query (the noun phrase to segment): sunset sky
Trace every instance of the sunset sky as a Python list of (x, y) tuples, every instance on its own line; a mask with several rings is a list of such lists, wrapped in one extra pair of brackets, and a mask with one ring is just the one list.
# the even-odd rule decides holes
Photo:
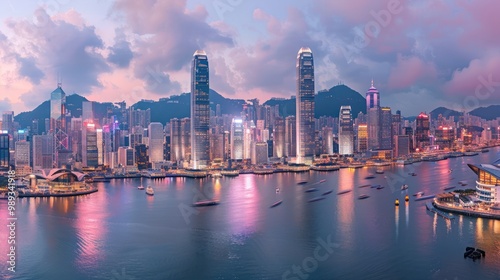
[(341, 82), (364, 95), (373, 79), (381, 94), (381, 104), (402, 110), (403, 115), (410, 116), (442, 106), (460, 110), (500, 103), (500, 2), (493, 0), (478, 1), (466, 0), (387, 1), (359, 0), (314, 0), (310, 1), (288, 0), (267, 1), (257, 0), (147, 0), (143, 1), (125, 0), (84, 0), (0, 1), (0, 111), (14, 110), (16, 114), (33, 108), (48, 99), (60, 76), (67, 95), (75, 92), (95, 101), (126, 101), (130, 105), (142, 99), (158, 99), (190, 90), (190, 62), (195, 49), (204, 49), (209, 56), (211, 88), (230, 98), (258, 98), (263, 102), (271, 97), (289, 97), (295, 94), (295, 63), (297, 52), (302, 46), (311, 47), (315, 57), (316, 90), (327, 89)]

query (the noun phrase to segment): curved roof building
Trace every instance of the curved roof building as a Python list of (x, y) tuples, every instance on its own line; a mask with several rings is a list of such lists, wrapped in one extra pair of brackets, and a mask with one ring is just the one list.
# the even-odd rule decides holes
[(484, 202), (491, 203), (500, 203), (500, 160), (498, 160), (491, 164), (478, 164), (480, 165), (468, 164), (468, 165), (478, 176), (476, 183), (476, 190), (478, 199)]

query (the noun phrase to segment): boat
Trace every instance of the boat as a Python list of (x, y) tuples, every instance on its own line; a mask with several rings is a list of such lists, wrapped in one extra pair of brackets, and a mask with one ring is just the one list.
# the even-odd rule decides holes
[(422, 196), (415, 199), (415, 201), (425, 200), (430, 199), (435, 197), (435, 195), (430, 195), (426, 196)]
[(274, 168), (266, 167), (255, 167), (253, 170), (253, 174), (260, 175), (266, 175), (274, 173), (275, 169)]
[(407, 173), (412, 176), (417, 176), (417, 174), (412, 172), (411, 173)]
[(146, 189), (146, 194), (152, 196), (154, 195), (154, 189), (150, 186), (149, 185)]
[(465, 153), (464, 151), (464, 156), (475, 156), (479, 154), (478, 152), (472, 151), (466, 151)]
[(315, 188), (310, 188), (308, 189), (304, 192), (314, 192), (318, 190)]
[(327, 195), (333, 192), (333, 190), (330, 190), (325, 192), (321, 195)]
[(222, 176), (223, 175), (219, 172), (214, 172), (216, 173), (212, 173), (211, 176), (213, 178), (221, 178)]
[(415, 196), (419, 197), (423, 195), (425, 193), (423, 192), (418, 192), (412, 195)]
[(280, 188), (277, 187), (276, 189), (276, 193), (279, 193), (280, 192)]
[(369, 175), (364, 178), (366, 179), (373, 179), (376, 177), (373, 175)]
[(490, 149), (484, 148), (480, 150), (482, 151), (480, 152), (485, 153), (490, 151), (488, 150)]
[(371, 196), (364, 194), (361, 195), (357, 198), (361, 200), (362, 199), (370, 198), (369, 197)]
[(224, 169), (220, 171), (221, 175), (229, 177), (234, 177), (239, 176), (239, 170), (235, 169)]
[(311, 170), (318, 171), (336, 171), (340, 169), (340, 165), (328, 163), (320, 163), (322, 164), (317, 164), (310, 166)]
[(145, 189), (144, 186), (140, 185), (142, 186), (138, 186), (137, 189), (140, 190), (144, 190)]
[(379, 190), (384, 188), (385, 187), (380, 185), (375, 189), (378, 189)]
[(371, 187), (371, 185), (369, 184), (365, 184), (367, 185), (362, 185), (357, 188), (362, 188)]
[(344, 190), (339, 192), (338, 191), (337, 195), (340, 195), (345, 194), (350, 192), (353, 190)]
[(409, 201), (409, 196), (407, 194), (405, 197), (405, 201), (409, 202), (407, 201)]
[(323, 183), (326, 182), (326, 179), (323, 179), (319, 181), (319, 183)]
[(372, 185), (371, 188), (377, 188), (382, 186), (379, 184), (375, 184), (377, 185)]
[(444, 190), (449, 190), (455, 188), (455, 186), (448, 186), (450, 187), (445, 187)]
[(358, 169), (356, 168), (362, 168), (364, 165), (360, 162), (354, 162), (350, 164), (347, 166), (350, 168)]
[(306, 181), (301, 181), (296, 184), (300, 185), (303, 185), (309, 183)]
[(399, 199), (396, 199), (395, 202), (395, 206), (399, 206)]
[(313, 198), (308, 201), (309, 202), (314, 202), (319, 201), (325, 199), (325, 197), (324, 196), (320, 196), (320, 197)]
[(271, 205), (270, 208), (273, 208), (280, 205), (281, 203), (282, 205), (283, 200), (280, 200), (276, 202)]
[(110, 182), (111, 180), (112, 179), (102, 176), (96, 176), (92, 178), (92, 181), (95, 182)]
[(375, 174), (384, 174), (384, 170), (381, 168), (377, 168), (375, 172), (377, 173)]
[(213, 200), (208, 200), (204, 201), (201, 201), (193, 203), (192, 207), (199, 207), (210, 206), (214, 206), (219, 204), (219, 201)]
[(408, 189), (408, 185), (405, 184), (401, 186), (401, 190), (407, 190)]
[(465, 181), (459, 181), (458, 183), (463, 186), (466, 186), (467, 184), (467, 182)]

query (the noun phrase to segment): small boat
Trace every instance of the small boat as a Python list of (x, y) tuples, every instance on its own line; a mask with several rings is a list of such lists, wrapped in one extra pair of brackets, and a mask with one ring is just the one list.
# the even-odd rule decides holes
[(364, 178), (366, 179), (373, 179), (376, 177), (373, 175), (369, 175)]
[(378, 189), (379, 190), (384, 188), (385, 187), (380, 185), (375, 189)]
[(381, 168), (377, 168), (375, 172), (378, 174), (384, 174), (384, 170)]
[(418, 192), (412, 195), (415, 196), (419, 197), (423, 195), (425, 193), (423, 192)]
[(337, 195), (340, 195), (345, 194), (350, 192), (353, 190), (344, 190), (339, 192), (338, 191)]
[(399, 206), (399, 199), (396, 199), (395, 202), (395, 206)]
[(467, 184), (467, 182), (465, 181), (459, 181), (458, 183), (463, 186), (466, 186)]
[(363, 188), (370, 187), (372, 186), (370, 184), (366, 184), (366, 185), (359, 186), (359, 188)]
[(412, 176), (417, 176), (417, 174), (412, 172), (413, 173), (407, 173)]
[(401, 190), (407, 190), (408, 189), (408, 185), (404, 184), (403, 186), (402, 184)]
[(202, 201), (193, 203), (193, 207), (199, 207), (210, 206), (214, 206), (219, 204), (219, 201), (213, 200), (205, 200), (207, 201)]
[(409, 196), (407, 194), (405, 197), (405, 201), (409, 202), (407, 201), (409, 201)]
[(276, 189), (276, 193), (279, 193), (280, 192), (280, 188), (277, 187)]
[(325, 192), (321, 195), (327, 195), (333, 192), (333, 190), (330, 190)]
[(379, 184), (375, 184), (377, 185), (372, 185), (371, 188), (378, 188), (382, 186)]
[(154, 189), (150, 186), (149, 185), (146, 189), (146, 194), (152, 196), (154, 195)]
[(435, 197), (435, 195), (430, 195), (426, 196), (422, 196), (414, 199), (416, 200), (414, 201), (427, 200), (425, 199), (430, 199)]
[(309, 193), (310, 192), (314, 192), (318, 190), (315, 188), (310, 188), (305, 191), (305, 192)]
[(326, 179), (323, 179), (319, 181), (319, 183), (323, 183), (326, 182)]
[(319, 197), (318, 197), (310, 199), (308, 202), (314, 202), (319, 201), (325, 199), (325, 197), (323, 196)]
[(280, 204), (284, 201), (280, 200), (276, 202), (269, 207), (272, 208), (273, 208), (280, 205)]
[(140, 185), (142, 186), (138, 186), (137, 189), (140, 190), (144, 190), (145, 189), (144, 186)]
[(448, 186), (450, 187), (445, 187), (444, 190), (448, 190), (453, 189), (456, 187), (454, 186)]
[(301, 185), (307, 184), (307, 181), (301, 181), (296, 184)]
[(371, 196), (364, 194), (361, 195), (357, 198), (361, 200), (362, 199), (370, 198), (369, 197)]

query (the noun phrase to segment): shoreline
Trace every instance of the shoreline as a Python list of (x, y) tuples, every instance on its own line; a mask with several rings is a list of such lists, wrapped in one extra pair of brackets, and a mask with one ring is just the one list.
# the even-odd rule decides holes
[(48, 193), (50, 194), (42, 193), (18, 193), (18, 197), (20, 198), (24, 198), (24, 197), (28, 198), (33, 197), (69, 197), (76, 196), (85, 195), (97, 192), (99, 188), (91, 188), (93, 189), (82, 191), (78, 191), (69, 193)]
[(457, 207), (446, 206), (437, 202), (434, 200), (432, 204), (433, 204), (433, 206), (440, 210), (442, 210), (448, 212), (459, 214), (471, 217), (478, 217), (483, 218), (500, 220), (500, 213), (492, 213), (474, 210), (469, 210), (461, 209), (455, 208)]

